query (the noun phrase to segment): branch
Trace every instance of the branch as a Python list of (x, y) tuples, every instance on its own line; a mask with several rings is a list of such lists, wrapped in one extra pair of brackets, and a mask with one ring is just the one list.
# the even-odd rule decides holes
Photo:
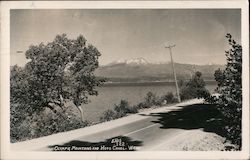
[(64, 105), (65, 100), (64, 99), (62, 96), (62, 94), (60, 94), (60, 107), (62, 108)]
[(51, 105), (47, 104), (46, 106), (53, 111), (53, 113), (57, 114), (57, 112)]
[(55, 101), (51, 101), (48, 103), (52, 103), (56, 105), (61, 106), (61, 103)]
[(54, 104), (58, 106), (59, 106), (62, 110), (64, 105), (62, 101), (58, 102), (54, 101), (50, 101), (47, 103), (50, 103)]
[(64, 119), (66, 119), (61, 113), (56, 111), (52, 106), (48, 104), (49, 105), (45, 105), (50, 109), (51, 109), (52, 112), (61, 117)]

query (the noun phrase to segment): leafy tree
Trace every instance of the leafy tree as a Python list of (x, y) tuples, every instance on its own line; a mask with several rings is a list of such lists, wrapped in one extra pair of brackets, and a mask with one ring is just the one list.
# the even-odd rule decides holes
[(186, 85), (181, 88), (181, 94), (180, 92), (181, 98), (182, 100), (186, 99), (197, 98), (204, 98), (211, 94), (209, 92), (206, 88), (205, 89), (206, 84), (202, 77), (202, 73), (198, 71), (197, 71), (193, 77), (188, 81)]
[(55, 113), (59, 113), (56, 108), (61, 108), (62, 110), (66, 107), (65, 102), (72, 101), (79, 111), (84, 122), (84, 117), (81, 105), (89, 102), (88, 97), (90, 95), (96, 95), (99, 93), (94, 89), (98, 86), (101, 85), (103, 81), (95, 77), (94, 72), (97, 67), (98, 69), (98, 59), (101, 54), (93, 45), (87, 43), (86, 39), (81, 35), (74, 39), (68, 39), (65, 33), (61, 35), (57, 35), (53, 41), (47, 44), (32, 45), (26, 52), (26, 57), (29, 61), (22, 70), (16, 66), (12, 67), (11, 84), (11, 92), (13, 101), (18, 102), (19, 105), (26, 105), (26, 111), (31, 114), (43, 111), (48, 108)]
[(236, 144), (240, 147), (241, 147), (241, 130), (242, 108), (242, 46), (239, 44), (237, 44), (230, 34), (227, 34), (226, 37), (228, 40), (229, 44), (231, 48), (227, 51), (226, 52), (227, 62), (225, 70), (223, 70), (219, 69), (215, 71), (214, 75), (218, 85), (217, 90), (219, 94), (219, 97), (213, 97), (213, 99), (212, 103), (216, 103), (223, 114), (228, 125), (227, 127), (228, 133), (228, 137)]
[(12, 138), (12, 143), (13, 141), (14, 143), (15, 139), (20, 139), (25, 136), (29, 135), (29, 129), (27, 124), (26, 126), (24, 122), (26, 118), (29, 115), (27, 111), (27, 105), (24, 103), (18, 103), (21, 101), (27, 99), (26, 93), (28, 92), (27, 87), (28, 85), (26, 81), (25, 82), (26, 77), (26, 73), (25, 72), (22, 68), (16, 65), (12, 67), (11, 66), (10, 79), (10, 93), (11, 91), (10, 98), (10, 132), (10, 136), (16, 138), (13, 140)]

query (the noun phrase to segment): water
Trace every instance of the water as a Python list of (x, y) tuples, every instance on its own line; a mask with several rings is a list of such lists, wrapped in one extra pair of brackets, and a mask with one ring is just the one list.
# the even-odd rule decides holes
[[(139, 103), (143, 101), (147, 93), (150, 91), (154, 93), (158, 96), (160, 96), (166, 94), (167, 92), (171, 92), (176, 93), (176, 91), (174, 83), (168, 82), (164, 82), (166, 83), (145, 83), (135, 84), (137, 83), (131, 84), (115, 84), (106, 85), (102, 87), (98, 88), (98, 91), (99, 95), (90, 97), (91, 103), (82, 106), (84, 110), (86, 118), (90, 121), (93, 122), (97, 122), (102, 115), (105, 110), (114, 108), (114, 104), (119, 104), (121, 99), (127, 100), (131, 106)], [(216, 84), (212, 83), (208, 84), (207, 84), (206, 88), (211, 92), (213, 92), (216, 87)]]

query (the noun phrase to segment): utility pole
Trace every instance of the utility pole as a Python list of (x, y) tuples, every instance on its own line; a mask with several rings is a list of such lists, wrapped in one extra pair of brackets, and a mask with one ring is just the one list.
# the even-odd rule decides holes
[(170, 52), (171, 61), (173, 73), (175, 81), (176, 89), (177, 96), (178, 100), (178, 102), (182, 102), (181, 101), (179, 93), (179, 90), (177, 81), (177, 77), (176, 76), (174, 64), (172, 54), (171, 48), (175, 47), (175, 45), (171, 45), (167, 46), (164, 48), (168, 48)]

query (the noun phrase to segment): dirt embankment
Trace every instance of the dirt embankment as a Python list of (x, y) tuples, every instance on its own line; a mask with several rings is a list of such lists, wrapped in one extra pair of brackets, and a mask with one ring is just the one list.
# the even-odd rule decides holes
[(227, 147), (231, 147), (234, 148), (234, 146), (228, 142), (225, 141), (225, 138), (222, 137), (214, 133), (206, 132), (205, 132), (200, 129), (195, 129), (197, 130), (182, 131), (184, 132), (174, 137), (164, 144), (161, 144), (163, 145), (156, 147), (163, 150), (174, 151), (221, 151), (226, 150)]

